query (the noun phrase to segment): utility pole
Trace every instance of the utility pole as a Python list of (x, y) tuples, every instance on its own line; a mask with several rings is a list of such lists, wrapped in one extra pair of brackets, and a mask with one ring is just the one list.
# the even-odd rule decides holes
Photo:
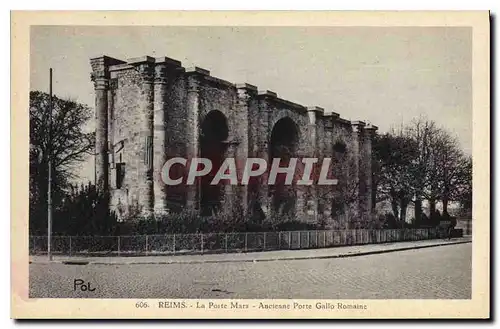
[(49, 261), (53, 260), (52, 259), (51, 243), (52, 237), (52, 190), (51, 192), (52, 184), (52, 144), (52, 112), (53, 108), (52, 99), (52, 68), (50, 68), (49, 73), (49, 128), (48, 148), (47, 146), (48, 154), (48, 196), (47, 200), (48, 210), (48, 229), (47, 233), (48, 239), (47, 252)]

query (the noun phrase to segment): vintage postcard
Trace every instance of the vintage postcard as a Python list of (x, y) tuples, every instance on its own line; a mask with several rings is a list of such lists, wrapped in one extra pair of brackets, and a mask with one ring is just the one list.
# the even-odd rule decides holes
[(12, 318), (286, 319), (435, 318), (490, 318), (490, 104), (490, 17), (488, 12), (45, 12), (12, 12), (12, 38), (12, 311)]

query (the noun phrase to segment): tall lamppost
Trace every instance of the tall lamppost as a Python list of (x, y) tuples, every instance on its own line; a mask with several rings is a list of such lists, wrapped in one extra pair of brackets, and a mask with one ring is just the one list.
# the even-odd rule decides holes
[(49, 121), (48, 144), (47, 148), (48, 152), (48, 195), (47, 199), (48, 211), (48, 229), (47, 233), (48, 241), (47, 250), (48, 258), (51, 262), (52, 258), (51, 242), (52, 238), (52, 185), (52, 125), (52, 112), (53, 108), (52, 99), (52, 68), (50, 68), (49, 73)]

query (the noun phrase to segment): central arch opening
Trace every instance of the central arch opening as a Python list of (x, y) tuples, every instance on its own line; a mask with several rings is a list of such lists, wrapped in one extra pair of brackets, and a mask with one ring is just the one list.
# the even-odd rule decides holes
[[(297, 152), (299, 140), (299, 131), (297, 126), (291, 118), (285, 117), (276, 122), (272, 130), (270, 148), (270, 166), (274, 158), (280, 158), (280, 167), (285, 167), (289, 165), (290, 159), (297, 156)], [(277, 174), (276, 185), (270, 185), (269, 190), (271, 194), (271, 201), (273, 213), (279, 216), (289, 214), (293, 214), (295, 210), (296, 196), (296, 191), (292, 185), (285, 185), (285, 174)]]
[(200, 149), (201, 157), (210, 159), (212, 163), (212, 169), (210, 173), (201, 178), (200, 195), (200, 211), (202, 216), (209, 216), (218, 212), (221, 206), (221, 201), (223, 193), (221, 184), (215, 185), (209, 185), (225, 158), (227, 146), (228, 132), (228, 127), (226, 117), (219, 111), (214, 110), (208, 113), (204, 119), (201, 126), (200, 143)]

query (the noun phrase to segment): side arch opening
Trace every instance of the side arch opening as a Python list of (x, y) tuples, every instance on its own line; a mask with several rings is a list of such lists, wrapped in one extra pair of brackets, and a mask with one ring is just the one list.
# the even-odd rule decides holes
[(212, 163), (212, 169), (210, 173), (201, 178), (200, 195), (200, 212), (202, 216), (209, 216), (215, 213), (219, 212), (223, 195), (223, 188), (222, 184), (214, 185), (209, 185), (226, 157), (227, 141), (229, 132), (226, 118), (222, 112), (215, 110), (208, 113), (202, 121), (200, 135), (200, 153), (201, 157), (210, 159)]
[[(288, 116), (277, 121), (272, 130), (271, 136), (269, 158), (269, 169), (274, 158), (280, 158), (280, 167), (284, 167), (288, 166), (291, 158), (297, 157), (299, 142), (300, 138), (299, 129), (296, 123)], [(295, 214), (296, 192), (292, 185), (285, 185), (286, 174), (278, 174), (275, 185), (269, 186), (269, 190), (271, 199), (272, 213), (280, 216), (287, 215), (291, 215)]]

